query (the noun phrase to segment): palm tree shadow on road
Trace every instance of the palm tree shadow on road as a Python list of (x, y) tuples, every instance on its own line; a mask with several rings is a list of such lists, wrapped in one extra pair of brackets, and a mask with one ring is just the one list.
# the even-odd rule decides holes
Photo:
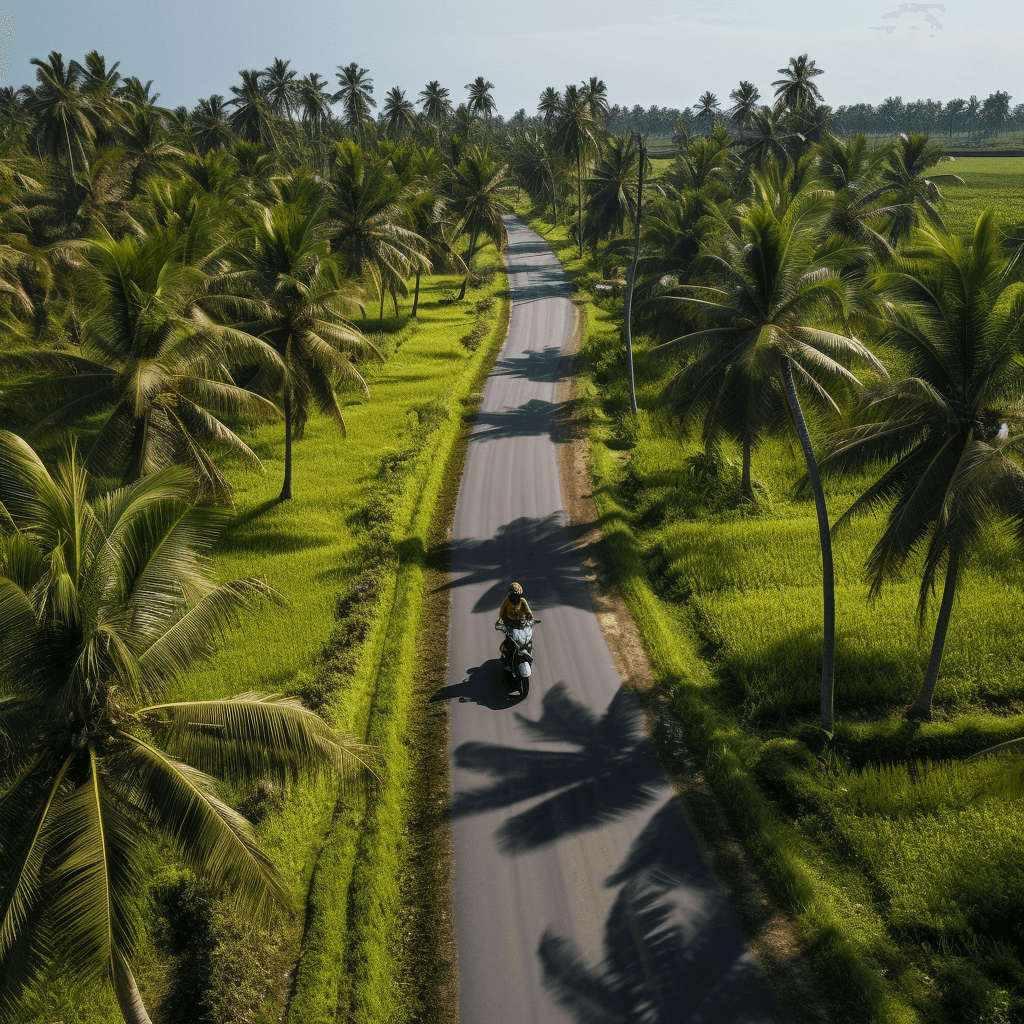
[(446, 549), (437, 549), (433, 555), (441, 563), (446, 555), (452, 578), (446, 586), (453, 589), (490, 583), (471, 610), (478, 613), (490, 610), (496, 614), (506, 594), (508, 584), (513, 578), (520, 582), (535, 614), (545, 608), (565, 606), (591, 611), (592, 605), (579, 559), (580, 553), (573, 545), (573, 535), (564, 524), (564, 513), (556, 512), (542, 518), (520, 517), (501, 527), (494, 536), (483, 540), (469, 539), (452, 541)]
[(603, 959), (598, 965), (588, 963), (571, 941), (546, 930), (537, 949), (545, 986), (554, 1000), (570, 1012), (579, 1024), (766, 1024), (778, 1020), (771, 998), (759, 975), (734, 915), (709, 870), (704, 866), (694, 840), (673, 798), (659, 809), (636, 840), (621, 867), (604, 881), (606, 886), (622, 885), (605, 923)]
[(453, 809), (455, 816), (491, 811), (546, 795), (546, 799), (508, 818), (496, 834), (501, 851), (512, 855), (538, 848), (569, 834), (592, 829), (648, 804), (664, 784), (648, 740), (644, 737), (641, 715), (632, 697), (621, 688), (603, 715), (595, 715), (587, 706), (570, 698), (565, 682), (558, 683), (543, 696), (541, 719), (533, 721), (517, 713), (516, 718), (536, 744), (556, 744), (562, 749), (516, 748), (481, 742), (465, 742), (453, 753), (456, 767), (481, 772), (492, 778), (488, 786), (455, 794)]

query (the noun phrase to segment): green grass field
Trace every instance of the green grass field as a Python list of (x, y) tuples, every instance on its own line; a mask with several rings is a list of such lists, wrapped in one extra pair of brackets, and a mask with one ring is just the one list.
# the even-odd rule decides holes
[[(686, 466), (700, 439), (679, 436), (651, 411), (672, 366), (641, 337), (636, 343), (639, 417), (626, 415), (625, 369), (620, 340), (621, 301), (588, 302), (590, 328), (580, 356), (582, 404), (591, 417), (591, 468), (603, 529), (616, 575), (643, 633), (656, 678), (673, 699), (697, 760), (742, 823), (749, 852), (796, 920), (833, 1000), (836, 1019), (852, 1022), (1010, 1022), (1024, 1014), (1024, 863), (1018, 855), (1024, 804), (1001, 794), (999, 762), (964, 762), (968, 754), (1024, 733), (1024, 650), (1019, 617), (1024, 562), (1005, 531), (993, 527), (967, 573), (954, 613), (936, 697), (936, 721), (914, 729), (900, 717), (919, 687), (930, 647), (935, 609), (917, 623), (918, 564), (871, 601), (860, 568), (882, 525), (870, 517), (859, 520), (836, 540), (837, 607), (836, 736), (824, 747), (816, 728), (821, 646), (820, 560), (812, 502), (794, 492), (803, 470), (796, 441), (771, 439), (755, 454), (752, 471), (763, 487), (756, 515), (712, 503)], [(989, 159), (953, 164), (969, 182), (946, 206), (954, 224), (968, 225), (987, 204), (996, 203), (1004, 223), (1016, 216), (1013, 163)], [(833, 522), (864, 487), (868, 479), (826, 480), (826, 494)], [(594, 273), (564, 238), (535, 220), (584, 288)], [(724, 452), (737, 467), (739, 451)]]
[(965, 185), (949, 184), (940, 186), (944, 196), (943, 217), (949, 232), (969, 236), (980, 213), (989, 206), (995, 207), (1000, 225), (1013, 236), (1024, 240), (1024, 157), (974, 158), (959, 158), (930, 169), (936, 173), (953, 173), (964, 179)]
[[(189, 954), (168, 948), (167, 937), (150, 933), (138, 959), (139, 986), (156, 1021), (271, 1024), (287, 1017), (289, 1023), (414, 1020), (416, 1007), (402, 1004), (404, 958), (399, 948), (402, 876), (407, 842), (409, 753), (403, 739), (413, 676), (424, 545), (449, 454), (461, 427), (462, 402), (505, 335), (508, 287), (497, 254), (490, 248), (477, 257), (485, 281), (461, 303), (452, 301), (459, 281), (442, 277), (424, 280), (418, 322), (402, 313), (375, 339), (388, 355), (384, 363), (361, 366), (370, 389), (370, 400), (351, 392), (345, 405), (346, 438), (331, 421), (312, 415), (294, 450), (293, 501), (278, 502), (283, 469), (283, 426), (274, 423), (251, 430), (244, 437), (263, 462), (265, 473), (232, 469), (235, 511), (213, 554), (216, 573), (224, 579), (255, 575), (274, 586), (284, 603), (266, 603), (223, 637), (217, 656), (178, 682), (172, 697), (203, 699), (249, 690), (297, 694), (314, 703), (340, 728), (374, 744), (380, 788), (367, 803), (325, 782), (296, 784), (261, 822), (257, 832), (292, 889), (294, 912), (268, 932), (233, 922), (228, 904), (215, 904), (217, 946), (203, 967), (204, 1003), (176, 1010), (169, 999), (173, 966), (187, 965)], [(17, 1024), (114, 1024), (122, 1019), (107, 989), (82, 991), (55, 970), (34, 993)], [(155, 857), (153, 892), (177, 888), (182, 873)], [(161, 918), (148, 903), (139, 909), (144, 919)], [(254, 794), (238, 793), (235, 802), (253, 801)], [(376, 319), (361, 325), (366, 332), (377, 331)]]

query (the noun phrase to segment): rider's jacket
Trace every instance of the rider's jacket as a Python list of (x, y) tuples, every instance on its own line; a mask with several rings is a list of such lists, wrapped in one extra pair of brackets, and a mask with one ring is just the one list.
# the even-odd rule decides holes
[(532, 613), (525, 597), (520, 596), (518, 605), (507, 596), (502, 604), (499, 612), (499, 616), (502, 620), (506, 620), (514, 622), (521, 622), (525, 619), (533, 619)]

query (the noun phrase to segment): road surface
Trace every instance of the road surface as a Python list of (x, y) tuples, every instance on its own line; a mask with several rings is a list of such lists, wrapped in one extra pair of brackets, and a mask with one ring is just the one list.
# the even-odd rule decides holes
[[(623, 687), (599, 628), (562, 509), (554, 432), (561, 349), (573, 331), (570, 291), (557, 260), (541, 237), (509, 217), (508, 271), (513, 301), (509, 337), (486, 384), (469, 447), (455, 515), (451, 554), (451, 620), (448, 685), (434, 697), (450, 700), (455, 854), (455, 894), (462, 1024), (641, 1024), (766, 1024), (780, 1020), (734, 915), (698, 850), (650, 751), (637, 706)], [(534, 631), (535, 665), (529, 698), (509, 701), (500, 692), (496, 612), (512, 579), (520, 581), (539, 624)]]

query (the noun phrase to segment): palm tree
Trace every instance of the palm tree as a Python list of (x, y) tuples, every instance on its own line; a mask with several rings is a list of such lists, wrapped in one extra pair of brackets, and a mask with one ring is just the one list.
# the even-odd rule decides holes
[(538, 112), (542, 117), (545, 125), (549, 125), (557, 115), (561, 107), (562, 99), (561, 93), (551, 85), (544, 89), (539, 98), (538, 108)]
[(414, 106), (412, 102), (406, 99), (404, 91), (396, 86), (387, 93), (382, 113), (386, 129), (390, 137), (395, 138), (404, 133), (412, 124), (414, 112)]
[(709, 326), (668, 343), (665, 348), (682, 347), (694, 355), (666, 387), (666, 396), (680, 416), (702, 419), (705, 439), (712, 440), (723, 434), (737, 438), (743, 445), (743, 488), (750, 495), (750, 455), (768, 429), (788, 413), (801, 443), (816, 508), (823, 567), (824, 640), (821, 683), (821, 726), (832, 733), (835, 630), (833, 565), (827, 510), (815, 457), (796, 385), (819, 407), (838, 415), (839, 409), (826, 384), (833, 381), (857, 388), (861, 382), (847, 367), (856, 358), (884, 374), (881, 364), (859, 340), (829, 330), (831, 323), (847, 314), (848, 289), (833, 268), (851, 258), (848, 244), (817, 248), (815, 222), (823, 215), (827, 201), (814, 192), (805, 192), (778, 209), (770, 202), (757, 202), (733, 221), (722, 216), (721, 250), (706, 252), (709, 271), (721, 285), (694, 285), (671, 300), (690, 304), (704, 316)]
[[(1010, 264), (1003, 252), (991, 207), (978, 218), (970, 245), (929, 225), (914, 234), (912, 251), (879, 275), (878, 284), (885, 301), (884, 339), (906, 354), (910, 376), (871, 392), (864, 406), (862, 422), (836, 436), (822, 469), (844, 469), (891, 463), (883, 474), (836, 523), (837, 531), (862, 511), (888, 509), (885, 530), (867, 559), (867, 573), (873, 594), (898, 573), (912, 554), (924, 549), (924, 566), (917, 608), (922, 621), (944, 564), (944, 582), (931, 653), (920, 692), (905, 717), (928, 721), (959, 576), (988, 521), (1011, 519), (1018, 539), (1024, 541), (1024, 473), (1010, 455), (1019, 455), (1023, 438), (1020, 396), (1024, 390), (1024, 295), (1010, 288)], [(1006, 440), (1012, 424), (1014, 439)]]
[(383, 356), (349, 321), (344, 314), (357, 305), (350, 289), (345, 287), (337, 261), (329, 254), (332, 225), (326, 222), (324, 207), (307, 208), (281, 203), (261, 210), (253, 219), (251, 246), (247, 244), (241, 253), (246, 281), (263, 302), (256, 318), (243, 326), (278, 353), (279, 364), (270, 370), (282, 393), (285, 418), (285, 466), (281, 500), (292, 499), (292, 437), (301, 435), (311, 404), (333, 419), (344, 433), (344, 419), (335, 394), (335, 383), (342, 378), (356, 383), (368, 398), (368, 388), (349, 358), (355, 354)]
[(257, 70), (244, 70), (239, 72), (242, 79), (242, 85), (229, 87), (234, 96), (227, 104), (236, 107), (229, 120), (232, 129), (240, 138), (253, 143), (259, 143), (273, 149), (277, 145), (275, 118), (263, 79), (263, 73)]
[(733, 102), (733, 106), (729, 109), (729, 113), (742, 135), (750, 124), (758, 110), (759, 91), (753, 83), (746, 81), (741, 81), (738, 87), (730, 92), (730, 98)]
[(704, 134), (709, 134), (720, 115), (720, 102), (715, 94), (708, 91), (699, 97), (695, 109), (695, 122)]
[(888, 231), (889, 242), (894, 246), (909, 235), (912, 229), (920, 224), (921, 213), (935, 226), (944, 232), (945, 226), (937, 206), (943, 199), (939, 184), (964, 184), (963, 179), (954, 174), (931, 174), (925, 177), (926, 170), (944, 159), (941, 148), (929, 142), (927, 135), (916, 133), (909, 136), (901, 134), (895, 144), (888, 152), (887, 165), (882, 171), (878, 187), (864, 197), (867, 203), (881, 198), (892, 211)]
[(949, 120), (949, 137), (951, 140), (953, 133), (956, 119), (965, 112), (967, 104), (963, 98), (953, 98), (946, 105), (944, 113)]
[(373, 90), (373, 80), (368, 77), (369, 73), (368, 69), (359, 67), (355, 61), (346, 67), (338, 66), (336, 76), (341, 87), (332, 97), (333, 102), (342, 102), (344, 113), (342, 124), (355, 132), (361, 137), (366, 123), (371, 117), (370, 108), (376, 108), (376, 101), (372, 98)]
[(65, 971), (111, 984), (126, 1024), (150, 1024), (131, 967), (138, 927), (135, 905), (147, 877), (141, 854), (142, 837), (157, 834), (182, 863), (234, 894), (244, 910), (259, 917), (289, 902), (288, 890), (268, 856), (257, 844), (251, 824), (225, 802), (216, 776), (246, 786), (268, 777), (285, 780), (300, 772), (341, 771), (345, 778), (362, 762), (356, 746), (295, 700), (249, 692), (227, 699), (169, 702), (165, 695), (177, 676), (215, 649), (219, 633), (271, 590), (256, 579), (216, 582), (205, 554), (216, 535), (216, 514), (189, 505), (192, 483), (179, 467), (148, 476), (89, 505), (89, 481), (73, 447), (52, 477), (25, 441), (0, 431), (0, 636), (0, 655), (9, 687), (0, 701), (0, 729), (6, 754), (0, 766), (0, 841), (5, 855), (0, 887), (0, 1008), (11, 1013), (45, 961), (57, 958)]
[[(450, 271), (465, 272), (468, 268), (453, 246), (456, 239), (454, 227), (448, 214), (448, 204), (444, 197), (432, 188), (430, 184), (424, 183), (417, 188), (409, 201), (408, 205), (412, 228), (425, 244), (424, 253), (430, 261), (432, 272)], [(418, 266), (415, 271), (415, 286), (411, 317), (417, 317), (421, 276), (423, 272)]]
[(450, 91), (446, 88), (442, 87), (437, 80), (431, 80), (418, 95), (423, 104), (423, 112), (427, 119), (434, 122), (440, 122), (446, 119), (452, 112), (452, 105), (450, 101)]
[(303, 122), (310, 136), (317, 138), (321, 136), (323, 127), (331, 121), (331, 94), (327, 91), (328, 83), (315, 72), (298, 80), (296, 91), (296, 102)]
[(577, 171), (577, 228), (580, 259), (583, 253), (582, 212), (583, 208), (582, 185), (584, 164), (599, 147), (599, 127), (591, 112), (585, 94), (574, 85), (567, 85), (565, 91), (552, 146), (567, 159), (575, 162)]
[(228, 104), (221, 95), (215, 94), (206, 99), (200, 99), (192, 115), (193, 136), (200, 152), (205, 153), (215, 149), (226, 149), (234, 138), (234, 133), (230, 119), (233, 115), (228, 112)]
[(390, 172), (387, 163), (370, 159), (356, 143), (345, 141), (335, 145), (336, 158), (328, 185), (332, 251), (340, 257), (345, 275), (350, 279), (371, 284), (379, 296), (382, 321), (385, 295), (407, 295), (406, 279), (418, 269), (423, 272), (429, 271), (430, 261), (424, 253), (425, 243), (409, 226), (406, 189), (399, 177)]
[(491, 94), (494, 84), (488, 81), (482, 76), (478, 76), (473, 82), (466, 85), (469, 95), (467, 106), (469, 113), (474, 116), (481, 116), (489, 118), (495, 107), (495, 103)]
[(606, 83), (593, 75), (589, 80), (582, 83), (582, 89), (590, 108), (591, 115), (603, 126), (607, 124), (610, 113), (610, 108), (608, 102), (607, 88)]
[(636, 223), (637, 205), (636, 189), (640, 160), (646, 158), (636, 140), (630, 136), (617, 136), (610, 140), (587, 182), (588, 199), (586, 203), (587, 233), (590, 238), (602, 239), (623, 234), (627, 221)]
[(22, 90), (25, 106), (34, 121), (37, 148), (41, 151), (48, 151), (57, 162), (67, 158), (67, 166), (72, 177), (76, 176), (76, 167), (83, 168), (87, 160), (86, 152), (95, 140), (96, 133), (91, 118), (88, 97), (79, 90), (81, 67), (74, 62), (69, 66), (65, 66), (61, 53), (51, 51), (46, 62), (33, 57), (30, 63), (36, 67), (37, 86), (33, 89), (25, 85)]
[(75, 424), (88, 415), (101, 414), (102, 421), (87, 454), (88, 466), (133, 481), (173, 464), (187, 464), (195, 473), (201, 490), (223, 500), (230, 497), (231, 487), (208, 449), (225, 448), (259, 467), (259, 460), (245, 442), (213, 413), (273, 418), (280, 414), (272, 403), (234, 384), (228, 362), (268, 363), (274, 354), (251, 336), (217, 324), (209, 315), (211, 278), (182, 260), (183, 240), (170, 230), (156, 229), (142, 236), (100, 237), (84, 245), (89, 294), (81, 329), (81, 351), (40, 350), (5, 353), (0, 364), (29, 373), (24, 381), (3, 387), (3, 395), (37, 422), (36, 430)]
[(451, 184), (451, 207), (458, 219), (456, 231), (460, 234), (469, 232), (470, 241), (465, 260), (467, 271), (459, 297), (464, 299), (469, 279), (472, 261), (480, 237), (490, 240), (499, 251), (508, 237), (503, 216), (512, 212), (508, 197), (511, 186), (506, 179), (507, 167), (494, 161), (487, 152), (472, 145), (467, 151), (462, 162), (454, 169)]
[(813, 106), (823, 100), (820, 90), (812, 79), (824, 73), (823, 69), (818, 69), (813, 60), (809, 60), (807, 53), (796, 57), (791, 57), (787, 68), (777, 69), (782, 78), (772, 83), (775, 88), (775, 96), (786, 108), (792, 111)]
[(291, 120), (293, 103), (296, 97), (296, 71), (289, 69), (290, 62), (276, 57), (271, 65), (259, 74), (272, 110), (278, 117), (285, 117)]

